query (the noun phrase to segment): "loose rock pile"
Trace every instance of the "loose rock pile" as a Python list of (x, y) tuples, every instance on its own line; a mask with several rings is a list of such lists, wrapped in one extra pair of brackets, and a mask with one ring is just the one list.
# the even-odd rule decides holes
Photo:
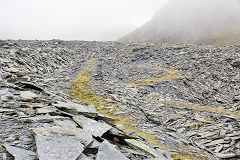
[[(0, 41), (0, 159), (11, 159), (28, 160), (35, 159), (46, 160), (95, 159), (99, 160), (116, 159), (188, 159), (214, 159), (214, 157), (236, 159), (240, 157), (240, 120), (239, 108), (240, 104), (240, 74), (239, 58), (240, 47), (236, 45), (216, 46), (203, 46), (167, 44), (123, 44), (115, 42), (67, 42), (58, 40), (46, 41), (20, 41)], [(142, 132), (147, 132), (156, 136), (156, 144), (151, 144), (146, 137), (141, 136), (135, 132), (124, 132), (125, 126), (114, 123), (114, 118), (99, 113), (100, 108), (96, 108), (92, 105), (80, 102), (68, 94), (72, 82), (80, 72), (84, 72), (91, 58), (96, 59), (91, 67), (91, 83), (89, 89), (105, 97), (107, 101), (115, 103), (118, 107), (114, 111), (114, 115), (123, 115), (135, 120), (134, 127)], [(111, 106), (102, 106), (102, 108), (111, 108)]]

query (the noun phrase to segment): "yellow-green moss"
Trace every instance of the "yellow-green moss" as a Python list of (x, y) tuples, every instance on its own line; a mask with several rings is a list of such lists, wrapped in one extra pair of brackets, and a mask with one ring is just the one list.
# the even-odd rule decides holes
[(82, 72), (84, 73), (80, 73), (77, 78), (73, 81), (70, 92), (71, 95), (80, 101), (87, 104), (91, 104), (95, 106), (96, 107), (98, 107), (106, 105), (106, 102), (105, 102), (103, 97), (97, 96), (96, 95), (96, 94), (88, 89), (90, 79), (89, 77), (89, 73), (88, 73)]
[(175, 160), (202, 160), (202, 157), (201, 159), (196, 157), (193, 157), (188, 155), (174, 154), (170, 156)]

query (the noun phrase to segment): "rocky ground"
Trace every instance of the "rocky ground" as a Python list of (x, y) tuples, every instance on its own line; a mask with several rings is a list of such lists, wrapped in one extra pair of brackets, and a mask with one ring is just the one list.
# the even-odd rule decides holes
[[(62, 41), (58, 40), (46, 41), (0, 41), (0, 159), (35, 160), (35, 159), (46, 160), (95, 159), (99, 160), (114, 159), (161, 159), (165, 160), (172, 159), (176, 160), (195, 159), (240, 159), (240, 51), (240, 46), (236, 44), (217, 46), (203, 46), (179, 44), (125, 44), (114, 42), (106, 42)], [(103, 103), (94, 103), (95, 97), (104, 97)], [(69, 89), (74, 90), (76, 85), (82, 86), (70, 96)], [(82, 84), (84, 78), (89, 78), (89, 82)], [(71, 87), (72, 83), (75, 78), (80, 79)]]

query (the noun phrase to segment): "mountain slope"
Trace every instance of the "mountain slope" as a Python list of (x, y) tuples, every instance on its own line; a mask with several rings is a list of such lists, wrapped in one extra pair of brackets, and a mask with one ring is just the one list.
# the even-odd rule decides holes
[(239, 40), (240, 30), (240, 4), (238, 0), (233, 0), (229, 1), (225, 0), (208, 0), (210, 1), (202, 0), (169, 0), (155, 15), (152, 20), (147, 23), (135, 31), (128, 35), (120, 39), (120, 41), (126, 41), (130, 42), (141, 41), (166, 42), (200, 43), (209, 44), (224, 42), (234, 41)]

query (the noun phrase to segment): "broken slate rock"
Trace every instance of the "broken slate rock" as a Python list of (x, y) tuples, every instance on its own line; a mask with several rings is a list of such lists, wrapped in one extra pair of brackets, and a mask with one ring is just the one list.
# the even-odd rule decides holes
[(78, 158), (78, 159), (75, 160), (90, 160), (85, 154), (81, 154)]
[(38, 157), (41, 160), (74, 160), (78, 158), (84, 150), (85, 146), (85, 144), (87, 140), (85, 139), (86, 133), (81, 134), (81, 131), (77, 131), (75, 130), (58, 127), (50, 127), (46, 128), (37, 128), (33, 129), (34, 134), (35, 132), (35, 137), (37, 149)]
[(0, 108), (0, 113), (13, 113), (15, 110), (14, 109)]
[(125, 139), (125, 140), (131, 148), (139, 150), (144, 152), (148, 154), (153, 156), (154, 158), (158, 158), (162, 160), (166, 160), (169, 159), (168, 156), (166, 156), (165, 152), (164, 154), (162, 153), (160, 154), (156, 151), (145, 144), (142, 143), (136, 140), (132, 139)]
[(108, 142), (104, 141), (104, 142), (100, 144), (96, 160), (128, 160), (128, 158), (126, 157), (111, 144)]
[(111, 128), (108, 133), (109, 135), (122, 139), (138, 139), (138, 137), (131, 135), (126, 134), (128, 133), (122, 132), (123, 131), (116, 129), (118, 128)]
[(112, 128), (111, 126), (105, 123), (102, 123), (92, 119), (79, 115), (74, 117), (74, 121), (78, 124), (83, 127), (84, 130), (90, 132), (93, 136), (97, 137), (101, 137), (101, 136)]
[(59, 109), (64, 111), (75, 115), (80, 113), (81, 114), (88, 116), (95, 117), (99, 114), (98, 113), (95, 108), (94, 106), (87, 105), (83, 105), (75, 103), (69, 102), (70, 103), (62, 102), (58, 101), (57, 104), (55, 104), (53, 105)]
[(23, 87), (23, 88), (27, 88), (32, 89), (39, 91), (43, 91), (43, 89), (39, 86), (31, 82), (19, 81), (19, 85)]
[(16, 147), (6, 144), (2, 145), (6, 148), (7, 152), (9, 152), (13, 157), (14, 155), (15, 160), (35, 160), (36, 158), (36, 153), (35, 153), (31, 151), (26, 150), (21, 148)]
[(26, 101), (31, 101), (39, 96), (36, 95), (36, 94), (30, 91), (20, 91), (20, 96), (21, 100)]
[(38, 114), (47, 114), (56, 113), (57, 111), (57, 109), (55, 107), (51, 106), (46, 106), (48, 107), (38, 108), (36, 112)]
[(240, 158), (240, 155), (233, 153), (228, 153), (224, 154), (217, 154), (217, 157), (223, 159), (237, 158)]
[(76, 130), (77, 128), (77, 124), (70, 120), (54, 120), (54, 124), (56, 124), (58, 126), (63, 128), (74, 129)]
[(8, 93), (10, 91), (7, 89), (3, 89), (1, 90), (0, 91), (0, 95), (4, 95)]
[(80, 128), (77, 128), (77, 124), (70, 120), (54, 120), (54, 124), (55, 124), (60, 127), (66, 129), (74, 131), (79, 134), (77, 135), (85, 138), (84, 139), (83, 143), (85, 146), (85, 148), (88, 147), (94, 143), (94, 140), (90, 132), (88, 132)]
[(26, 118), (22, 118), (21, 121), (27, 123), (49, 123), (54, 121), (55, 120), (61, 120), (68, 119), (68, 117), (56, 116), (42, 115), (40, 115), (38, 116)]
[(236, 61), (232, 63), (232, 66), (238, 68), (240, 68), (240, 61)]
[(115, 121), (115, 119), (111, 117), (98, 113), (97, 119), (100, 120), (106, 121), (107, 122), (111, 121)]
[(127, 128), (121, 124), (115, 124), (115, 127), (120, 130), (125, 130)]

